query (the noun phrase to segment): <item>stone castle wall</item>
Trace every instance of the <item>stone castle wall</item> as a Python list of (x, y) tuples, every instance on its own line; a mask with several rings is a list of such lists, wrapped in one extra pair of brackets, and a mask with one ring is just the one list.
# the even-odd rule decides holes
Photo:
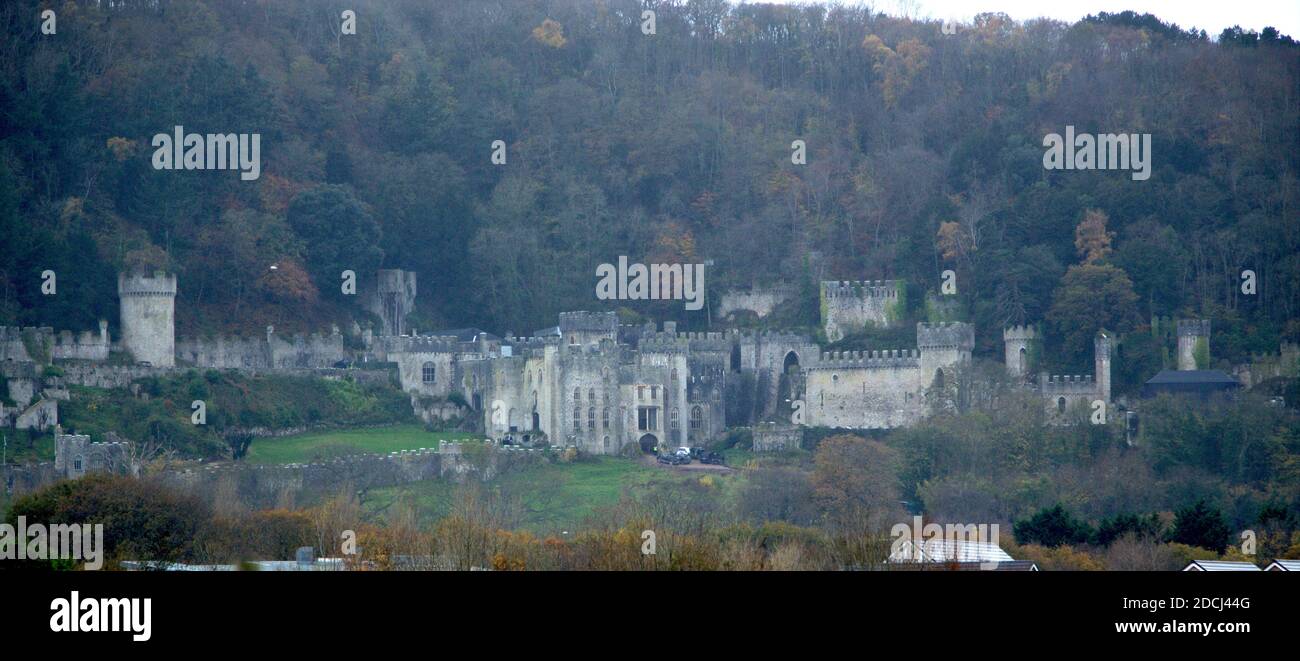
[(898, 291), (902, 283), (894, 280), (877, 281), (824, 281), (820, 283), (823, 329), (828, 341), (835, 342), (849, 334), (863, 330), (867, 326), (889, 327), (898, 317), (895, 307), (899, 302)]
[(754, 288), (747, 290), (733, 290), (722, 294), (717, 312), (719, 316), (724, 318), (740, 311), (751, 311), (760, 318), (767, 317), (781, 304), (795, 297), (798, 293), (795, 287)]

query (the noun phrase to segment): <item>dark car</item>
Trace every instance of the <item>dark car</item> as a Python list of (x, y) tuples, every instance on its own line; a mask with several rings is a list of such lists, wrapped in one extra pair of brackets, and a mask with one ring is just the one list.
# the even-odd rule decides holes
[(704, 464), (715, 465), (724, 465), (724, 458), (720, 453), (709, 451), (703, 451), (699, 453), (699, 461)]

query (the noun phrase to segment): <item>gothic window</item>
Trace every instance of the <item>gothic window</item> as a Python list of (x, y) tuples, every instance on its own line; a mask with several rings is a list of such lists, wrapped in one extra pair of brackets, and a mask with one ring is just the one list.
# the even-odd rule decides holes
[(573, 411), (573, 428), (575, 432), (580, 431), (581, 427), (581, 408), (575, 407)]
[(436, 368), (433, 362), (425, 362), (422, 367), (422, 382), (428, 384), (435, 383), (436, 377)]
[(700, 406), (696, 406), (691, 409), (690, 416), (690, 427), (691, 431), (700, 431), (702, 428), (702, 410)]
[(936, 389), (943, 389), (945, 386), (945, 377), (942, 369), (935, 370), (936, 371), (933, 383), (933, 387)]
[(610, 409), (606, 407), (602, 409), (602, 429), (607, 430), (610, 428)]
[(721, 390), (715, 387), (712, 392), (712, 398), (714, 402), (720, 401), (721, 395)]
[(1058, 413), (1064, 413), (1066, 408), (1066, 401), (1064, 397), (1060, 397), (1057, 401), (1057, 409)]
[(670, 430), (676, 431), (679, 427), (679, 413), (677, 408), (673, 407), (670, 412)]
[(677, 383), (679, 375), (677, 368), (672, 368), (670, 377), (671, 382), (674, 386)]
[(611, 445), (609, 436), (603, 436), (603, 446), (605, 451), (608, 452), (610, 449)]
[(596, 409), (592, 407), (588, 409), (588, 415), (587, 420), (588, 430), (593, 431), (595, 430), (596, 420)]
[(575, 388), (573, 392), (573, 398), (575, 405), (581, 402), (581, 393), (579, 388)]
[(595, 393), (594, 389), (589, 389), (588, 394), (588, 399), (590, 403), (594, 404), (596, 399)]

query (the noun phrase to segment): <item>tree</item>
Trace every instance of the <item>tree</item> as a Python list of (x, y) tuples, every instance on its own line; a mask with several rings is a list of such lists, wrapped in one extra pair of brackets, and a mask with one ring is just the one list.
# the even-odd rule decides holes
[(1054, 294), (1052, 306), (1047, 316), (1061, 340), (1060, 355), (1071, 357), (1077, 362), (1092, 355), (1094, 337), (1102, 328), (1123, 334), (1132, 330), (1139, 318), (1136, 306), (1137, 298), (1131, 282), (1121, 269), (1107, 264), (1085, 264), (1070, 267)]
[(812, 482), (815, 495), (833, 524), (844, 531), (859, 533), (877, 530), (890, 523), (900, 521), (903, 515), (899, 502), (899, 487), (896, 470), (898, 461), (897, 452), (877, 441), (866, 440), (854, 435), (842, 434), (825, 439), (818, 445), (814, 459)]
[(1111, 244), (1114, 234), (1107, 231), (1107, 223), (1109, 219), (1106, 213), (1097, 209), (1087, 209), (1083, 219), (1076, 228), (1075, 235), (1075, 247), (1084, 264), (1094, 264), (1099, 263), (1106, 259), (1111, 252)]
[(1232, 532), (1219, 509), (1210, 505), (1201, 499), (1191, 506), (1179, 510), (1176, 514), (1173, 528), (1170, 535), (1170, 541), (1213, 550), (1221, 555), (1227, 547)]
[(1014, 522), (1013, 532), (1018, 544), (1038, 544), (1049, 547), (1087, 543), (1093, 535), (1093, 529), (1085, 522), (1075, 518), (1059, 503), (1050, 508), (1044, 508), (1028, 519)]
[(369, 205), (357, 200), (349, 188), (336, 185), (324, 185), (298, 193), (287, 210), (287, 221), (306, 245), (305, 266), (319, 290), (331, 297), (341, 299), (341, 275), (344, 270), (352, 270), (362, 279), (379, 267), (383, 258), (380, 228), (372, 216)]

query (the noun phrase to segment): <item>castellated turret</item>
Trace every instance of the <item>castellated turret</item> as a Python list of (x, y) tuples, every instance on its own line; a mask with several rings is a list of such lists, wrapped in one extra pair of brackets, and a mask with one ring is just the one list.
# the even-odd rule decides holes
[(1177, 321), (1177, 370), (1186, 370), (1208, 369), (1209, 365), (1198, 365), (1197, 355), (1199, 347), (1203, 345), (1202, 360), (1208, 360), (1209, 354), (1210, 326), (1210, 319), (1187, 319)]
[(1111, 333), (1101, 329), (1095, 338), (1094, 343), (1095, 379), (1098, 397), (1107, 402), (1111, 401), (1111, 351), (1113, 342)]
[(922, 323), (917, 324), (917, 345), (921, 355), (920, 365), (924, 382), (928, 384), (938, 381), (952, 383), (952, 368), (969, 363), (974, 345), (974, 327), (967, 322)]
[(173, 367), (175, 362), (174, 313), (174, 301), (177, 289), (177, 276), (158, 271), (151, 275), (119, 273), (118, 290), (120, 301), (121, 340), (123, 348), (129, 351), (136, 361), (148, 362), (155, 366)]
[(1035, 326), (1026, 325), (1005, 328), (1003, 332), (1005, 348), (1005, 364), (1008, 374), (1015, 378), (1024, 378), (1033, 371), (1032, 363), (1038, 354), (1040, 336)]

